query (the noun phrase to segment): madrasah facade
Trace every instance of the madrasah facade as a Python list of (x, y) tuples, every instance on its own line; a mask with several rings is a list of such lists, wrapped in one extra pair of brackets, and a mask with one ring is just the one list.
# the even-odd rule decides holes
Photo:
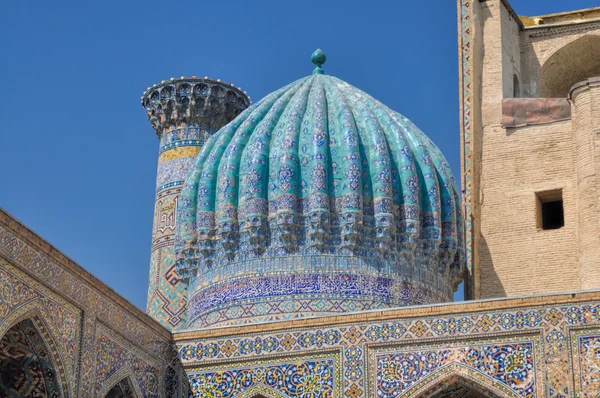
[[(141, 102), (160, 141), (147, 313), (142, 312), (6, 212), (0, 211), (0, 397), (434, 397), (598, 397), (600, 386), (600, 8), (533, 17), (518, 16), (506, 0), (458, 1), (460, 96), (461, 182), (455, 182), (447, 161), (432, 141), (410, 121), (364, 92), (326, 72), (326, 55), (319, 49), (312, 56), (313, 72), (252, 104), (248, 95), (230, 84), (206, 78), (170, 79), (147, 89)], [(453, 292), (465, 288), (465, 302), (452, 303)]]

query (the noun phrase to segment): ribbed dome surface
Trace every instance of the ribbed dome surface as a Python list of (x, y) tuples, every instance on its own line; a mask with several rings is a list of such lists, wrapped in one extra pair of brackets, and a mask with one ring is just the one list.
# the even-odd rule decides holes
[(332, 76), (313, 74), (276, 91), (250, 107), (209, 139), (200, 153), (182, 192), (179, 208), (176, 241), (179, 275), (188, 279), (188, 328), (238, 324), (371, 309), (449, 301), (462, 277), (462, 223), (458, 195), (449, 166), (437, 147), (410, 121), (356, 88)]

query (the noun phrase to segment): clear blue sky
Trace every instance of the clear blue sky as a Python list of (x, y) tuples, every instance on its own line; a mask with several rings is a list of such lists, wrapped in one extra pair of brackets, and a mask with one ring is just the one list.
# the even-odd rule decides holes
[[(23, 0), (4, 2), (0, 14), (0, 82), (4, 93), (0, 98), (0, 127), (3, 141), (0, 159), (0, 205), (143, 310), (146, 299), (158, 142), (138, 99), (147, 87), (171, 77), (198, 75), (221, 79), (242, 87), (256, 101), (268, 93), (311, 72), (310, 54), (319, 46), (328, 54), (324, 70), (367, 92), (409, 118), (432, 137), (445, 154), (458, 178), (459, 168), (459, 141), (456, 2), (451, 0), (417, 1), (328, 1), (219, 1), (38, 1)], [(515, 10), (525, 16), (597, 6), (599, 0), (512, 0)]]

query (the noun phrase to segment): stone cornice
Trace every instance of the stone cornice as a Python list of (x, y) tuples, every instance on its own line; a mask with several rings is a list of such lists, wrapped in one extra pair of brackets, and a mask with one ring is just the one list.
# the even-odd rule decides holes
[(70, 273), (88, 285), (91, 289), (95, 290), (109, 299), (115, 304), (149, 327), (160, 335), (168, 339), (171, 339), (171, 333), (159, 323), (143, 312), (93, 275), (41, 237), (3, 209), (0, 208), (0, 224), (14, 233), (21, 239), (57, 262), (62, 269)]
[(600, 19), (595, 19), (593, 20), (585, 21), (563, 25), (539, 25), (527, 27), (525, 29), (530, 39), (531, 38), (535, 38), (566, 34), (567, 33), (576, 33), (582, 31), (588, 31), (591, 29), (600, 28)]
[(541, 306), (546, 305), (572, 304), (576, 303), (600, 300), (600, 290), (591, 291), (509, 298), (468, 301), (456, 303), (390, 309), (323, 317), (309, 318), (287, 321), (230, 327), (174, 332), (173, 337), (176, 342), (239, 335), (246, 335), (254, 333), (265, 333), (286, 330), (320, 327), (330, 327), (335, 325), (363, 323), (396, 319), (442, 316), (446, 315), (475, 313), (479, 312)]

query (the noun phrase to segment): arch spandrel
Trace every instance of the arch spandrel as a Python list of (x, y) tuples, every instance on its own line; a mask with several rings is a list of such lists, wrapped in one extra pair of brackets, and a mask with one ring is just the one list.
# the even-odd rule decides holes
[(519, 394), (513, 391), (506, 385), (469, 367), (455, 362), (438, 369), (410, 387), (401, 395), (402, 397), (427, 398), (443, 398), (451, 388), (455, 387), (456, 391), (459, 387), (473, 395), (467, 395), (468, 398), (519, 398)]
[[(144, 396), (138, 385), (137, 380), (132, 369), (128, 367), (123, 367), (108, 378), (97, 395), (98, 398), (112, 398), (108, 394), (119, 389), (124, 392), (124, 398), (143, 398)], [(124, 386), (128, 386), (128, 394), (124, 390)]]
[(258, 385), (240, 395), (240, 398), (287, 398), (286, 396), (264, 385)]

